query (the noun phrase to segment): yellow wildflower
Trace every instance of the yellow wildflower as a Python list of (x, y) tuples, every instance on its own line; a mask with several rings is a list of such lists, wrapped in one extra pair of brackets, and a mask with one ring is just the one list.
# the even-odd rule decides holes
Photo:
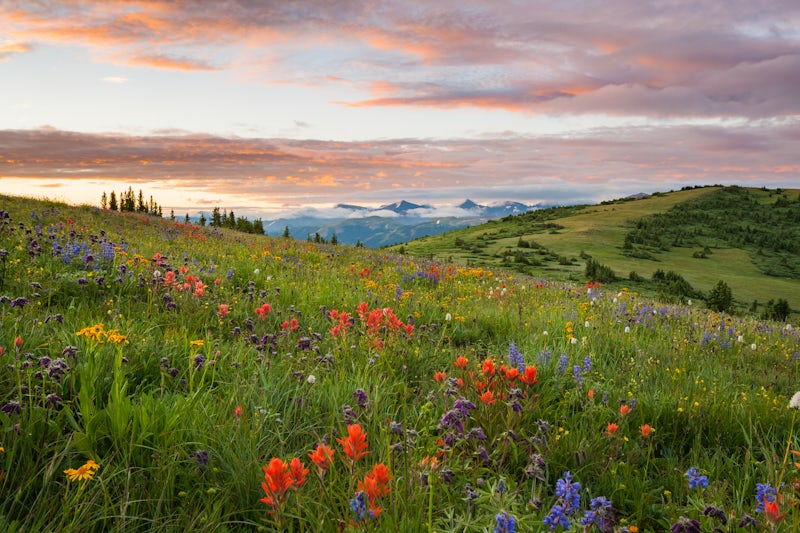
[(190, 345), (193, 347), (201, 347), (204, 345), (204, 341), (201, 339), (197, 339), (199, 340), (194, 340), (190, 342)]
[(91, 480), (100, 466), (90, 458), (85, 464), (76, 469), (69, 468), (64, 471), (70, 481)]

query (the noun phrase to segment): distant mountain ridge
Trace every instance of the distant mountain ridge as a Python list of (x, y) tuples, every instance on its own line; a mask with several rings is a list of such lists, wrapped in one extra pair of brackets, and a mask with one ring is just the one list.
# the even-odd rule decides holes
[(284, 234), (287, 228), (291, 236), (298, 239), (316, 238), (317, 233), (322, 239), (329, 240), (335, 235), (339, 244), (361, 244), (367, 247), (375, 248), (400, 243), (426, 236), (437, 235), (455, 229), (481, 224), (489, 220), (502, 218), (552, 206), (541, 204), (532, 205), (514, 201), (506, 201), (498, 204), (482, 205), (468, 199), (456, 206), (435, 206), (427, 204), (419, 204), (403, 200), (387, 203), (374, 208), (351, 204), (338, 204), (328, 210), (310, 208), (299, 210), (291, 214), (264, 221), (265, 234), (275, 236)]

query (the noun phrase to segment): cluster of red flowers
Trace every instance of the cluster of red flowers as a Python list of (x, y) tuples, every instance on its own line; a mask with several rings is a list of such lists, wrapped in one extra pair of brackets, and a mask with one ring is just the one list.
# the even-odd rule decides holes
[(263, 320), (271, 311), (271, 307), (269, 303), (265, 303), (260, 306), (255, 308), (255, 312), (258, 317)]
[(268, 466), (262, 467), (265, 474), (265, 480), (261, 485), (266, 494), (260, 501), (271, 507), (271, 513), (280, 510), (289, 493), (289, 489), (298, 490), (306, 481), (306, 477), (309, 471), (304, 466), (300, 459), (295, 457), (288, 464), (277, 457), (273, 457)]
[[(453, 363), (454, 367), (460, 370), (461, 377), (457, 378), (456, 384), (459, 388), (463, 387), (465, 378), (472, 382), (482, 403), (491, 404), (504, 397), (502, 393), (497, 393), (496, 389), (500, 387), (502, 382), (495, 377), (502, 377), (509, 387), (517, 380), (531, 387), (538, 382), (537, 375), (537, 369), (533, 366), (527, 366), (521, 374), (517, 368), (504, 365), (496, 366), (494, 359), (489, 358), (484, 360), (481, 366), (480, 374), (476, 374), (474, 371), (466, 372), (469, 361), (465, 356), (458, 356)], [(434, 375), (434, 379), (439, 383), (443, 383), (447, 378), (447, 373), (438, 370)]]
[[(305, 482), (309, 472), (299, 458), (294, 458), (288, 463), (274, 456), (263, 469), (266, 478), (262, 484), (265, 496), (259, 500), (269, 506), (271, 513), (280, 512), (291, 490), (297, 491)], [(378, 463), (357, 482), (358, 491), (364, 493), (368, 500), (372, 518), (382, 513), (378, 503), (379, 498), (390, 493), (390, 484), (392, 477), (387, 466), (383, 463)], [(336, 440), (340, 444), (352, 473), (357, 461), (370, 454), (367, 434), (359, 424), (347, 425), (347, 435)], [(321, 442), (308, 456), (316, 467), (316, 473), (321, 483), (333, 463), (336, 451)]]
[(281, 325), (281, 329), (284, 331), (295, 331), (299, 329), (299, 322), (295, 317), (290, 320), (285, 320)]
[[(376, 338), (376, 345), (382, 348), (382, 341), (378, 335), (385, 333), (395, 335), (401, 332), (410, 338), (415, 330), (413, 324), (403, 323), (390, 307), (370, 309), (366, 302), (362, 302), (356, 307), (356, 312), (361, 323), (365, 324), (367, 335)], [(337, 323), (328, 331), (335, 337), (343, 336), (354, 324), (352, 316), (347, 312), (334, 309), (329, 312), (330, 318)]]
[(335, 309), (330, 311), (329, 315), (331, 319), (337, 322), (329, 331), (334, 337), (338, 337), (343, 336), (352, 326), (351, 316), (346, 312), (340, 312)]
[[(655, 430), (650, 424), (644, 424), (639, 427), (639, 434), (646, 439), (650, 437)], [(606, 435), (611, 436), (615, 435), (621, 426), (614, 422), (609, 422), (604, 431)], [(632, 408), (627, 404), (623, 404), (619, 406), (620, 423), (631, 412)], [(594, 395), (593, 390), (589, 390), (589, 399), (593, 401)]]

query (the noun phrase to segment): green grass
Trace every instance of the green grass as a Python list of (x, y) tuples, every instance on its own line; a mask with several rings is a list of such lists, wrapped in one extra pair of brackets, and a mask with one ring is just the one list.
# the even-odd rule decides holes
[[(622, 280), (615, 287), (632, 286), (625, 280), (632, 271), (647, 279), (657, 270), (672, 270), (680, 274), (695, 288), (704, 293), (708, 291), (721, 279), (731, 287), (740, 310), (748, 309), (754, 300), (760, 303), (760, 310), (769, 299), (785, 298), (793, 310), (800, 310), (800, 278), (767, 275), (753, 260), (754, 254), (746, 249), (707, 240), (714, 250), (705, 260), (692, 257), (702, 246), (676, 247), (652, 254), (652, 260), (626, 256), (623, 247), (626, 235), (637, 220), (666, 213), (678, 205), (692, 205), (721, 192), (722, 187), (704, 187), (659, 194), (641, 199), (559, 209), (549, 213), (536, 212), (489, 222), (483, 225), (454, 231), (443, 235), (424, 238), (401, 245), (403, 252), (412, 256), (437, 258), (470, 265), (517, 270), (528, 275), (578, 282), (584, 280), (584, 258), (587, 254), (600, 263), (611, 267)], [(776, 201), (776, 190), (738, 189), (754, 201), (765, 206)], [(514, 261), (514, 254), (522, 251), (528, 259), (537, 260), (542, 264), (524, 264)], [(546, 217), (548, 223), (558, 225), (557, 229), (536, 227), (536, 217)], [(782, 196), (793, 201), (800, 195), (800, 190), (782, 190)], [(540, 249), (518, 247), (520, 239), (540, 245)], [(736, 213), (729, 213), (731, 225), (740, 221)], [(558, 257), (572, 260), (571, 264), (559, 264)], [(796, 225), (786, 220), (786, 229), (793, 231)], [(792, 259), (796, 266), (800, 261), (795, 253)], [(541, 249), (552, 253), (553, 257), (542, 254)], [(647, 293), (647, 287), (636, 286)], [(502, 259), (505, 254), (509, 254), (509, 260)], [(401, 250), (399, 245), (391, 250)]]
[[(518, 531), (546, 531), (545, 519), (565, 501), (555, 488), (567, 470), (580, 485), (580, 501), (568, 517), (577, 532), (593, 498), (603, 496), (614, 506), (613, 531), (666, 531), (682, 517), (699, 520), (704, 530), (732, 531), (745, 513), (769, 530), (797, 531), (798, 475), (790, 449), (798, 449), (794, 410), (786, 407), (798, 384), (799, 329), (750, 317), (710, 313), (701, 307), (658, 303), (627, 289), (579, 285), (492, 268), (454, 264), (391, 253), (265, 237), (176, 223), (153, 217), (0, 196), (0, 492), (0, 529), (12, 531), (493, 531), (500, 512), (515, 516)], [(265, 489), (294, 458), (309, 470), (306, 481), (264, 503)], [(782, 521), (776, 527), (757, 509), (756, 483), (778, 487)], [(341, 443), (357, 423), (366, 434), (367, 455), (350, 461)], [(331, 467), (320, 472), (308, 456), (322, 442), (335, 451)], [(350, 509), (361, 490), (373, 495), (366, 502), (378, 516), (361, 519)], [(685, 473), (692, 466), (709, 479), (707, 488), (690, 488)], [(592, 227), (581, 207), (557, 222)], [(727, 527), (702, 512), (713, 504), (731, 518)], [(68, 476), (91, 459), (100, 466), (81, 480)], [(719, 250), (712, 255), (737, 261), (736, 250)], [(590, 208), (617, 211), (640, 202)], [(546, 231), (533, 239), (558, 238)]]

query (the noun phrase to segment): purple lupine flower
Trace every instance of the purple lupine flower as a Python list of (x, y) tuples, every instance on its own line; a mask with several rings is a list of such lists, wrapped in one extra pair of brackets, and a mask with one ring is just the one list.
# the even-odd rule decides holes
[(564, 373), (567, 367), (568, 363), (568, 358), (566, 355), (562, 355), (559, 359), (559, 363), (557, 368), (557, 372), (560, 374)]
[(778, 491), (768, 483), (756, 483), (756, 496), (757, 504), (755, 510), (756, 513), (763, 513), (765, 510), (765, 502), (774, 503)]
[(516, 533), (516, 518), (512, 515), (504, 511), (505, 512), (500, 513), (495, 516), (496, 525), (492, 533)]
[(587, 526), (596, 525), (601, 532), (606, 531), (612, 531), (616, 521), (616, 512), (611, 502), (604, 497), (600, 496), (592, 499), (590, 503), (590, 510), (587, 511), (584, 517), (581, 521), (581, 525)]
[(515, 344), (511, 343), (509, 346), (509, 355), (508, 357), (510, 366), (517, 368), (520, 373), (524, 375), (525, 369), (524, 355), (520, 352)]
[(574, 365), (573, 370), (573, 377), (579, 385), (583, 385), (583, 374), (580, 366), (578, 365)]
[(700, 475), (696, 467), (692, 467), (686, 471), (685, 475), (689, 483), (690, 489), (695, 489), (699, 487), (706, 488), (708, 487), (708, 480), (706, 475)]

